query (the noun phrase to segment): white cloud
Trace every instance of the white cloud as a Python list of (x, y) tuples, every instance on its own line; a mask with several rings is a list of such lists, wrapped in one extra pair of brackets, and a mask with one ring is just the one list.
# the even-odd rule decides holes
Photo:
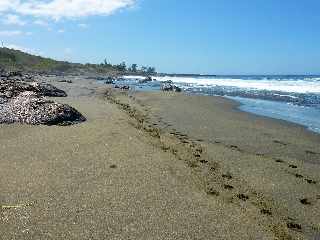
[(49, 23), (43, 20), (39, 19), (38, 19), (33, 22), (33, 23), (37, 25), (46, 27), (50, 24)]
[(8, 14), (3, 20), (2, 22), (5, 24), (10, 25), (16, 25), (23, 26), (27, 23), (25, 21), (21, 20), (21, 19), (18, 15)]
[(22, 31), (14, 30), (3, 30), (5, 31), (0, 31), (0, 36), (10, 37), (15, 36), (23, 35), (24, 33)]
[(0, 0), (0, 12), (6, 12), (11, 11), (17, 13), (15, 14), (30, 15), (36, 17), (42, 17), (49, 18), (57, 20), (64, 18), (78, 18), (97, 15), (109, 15), (115, 12), (115, 11), (133, 6), (137, 0), (51, 0), (47, 1), (33, 0)]
[(33, 49), (27, 48), (13, 44), (5, 44), (5, 47), (11, 49), (17, 50), (31, 54), (36, 55), (42, 55), (44, 54), (40, 51)]
[(25, 32), (17, 30), (2, 30), (4, 31), (0, 31), (0, 36), (5, 37), (9, 37), (20, 36), (25, 35), (23, 36), (28, 36), (32, 35), (32, 32)]
[(20, 2), (20, 0), (0, 0), (0, 12), (4, 12), (15, 8)]

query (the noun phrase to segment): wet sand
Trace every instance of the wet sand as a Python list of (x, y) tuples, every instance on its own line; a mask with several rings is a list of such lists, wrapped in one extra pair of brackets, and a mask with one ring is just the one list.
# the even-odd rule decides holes
[(307, 131), (301, 127), (283, 122), (258, 117), (238, 111), (235, 103), (222, 98), (191, 96), (168, 93), (130, 93), (114, 91), (96, 82), (75, 77), (72, 84), (58, 82), (53, 77), (47, 80), (68, 92), (69, 97), (55, 100), (72, 105), (87, 117), (88, 122), (68, 127), (57, 127), (14, 125), (1, 125), (0, 129), (1, 219), (0, 229), (3, 239), (312, 239), (320, 230), (319, 149), (320, 137)]

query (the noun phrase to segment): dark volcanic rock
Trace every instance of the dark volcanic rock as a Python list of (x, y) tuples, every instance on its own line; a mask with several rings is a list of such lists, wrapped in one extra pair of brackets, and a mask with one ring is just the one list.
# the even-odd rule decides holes
[(130, 90), (130, 87), (126, 85), (119, 88), (122, 90)]
[(36, 93), (27, 91), (21, 93), (17, 96), (11, 99), (5, 103), (0, 104), (0, 123), (20, 123), (37, 125), (41, 124), (48, 125), (68, 125), (76, 123), (86, 121), (85, 117), (81, 115), (78, 111), (66, 104), (61, 104), (48, 100)]
[(1, 70), (1, 77), (11, 78), (12, 77), (23, 77), (23, 76), (22, 72), (18, 71), (12, 72), (6, 72), (3, 70)]
[(57, 97), (66, 97), (67, 95), (64, 91), (57, 88), (50, 84), (34, 82), (27, 82), (33, 80), (34, 75), (27, 75), (19, 72), (7, 73), (1, 70), (0, 85), (0, 124), (5, 123), (20, 123), (38, 125), (38, 124), (51, 125), (68, 125), (85, 121), (85, 117), (81, 115), (78, 111), (66, 104), (60, 104), (50, 100), (45, 99), (44, 96)]
[(115, 85), (114, 88), (124, 90), (128, 91), (126, 90), (130, 90), (130, 86), (126, 85), (121, 86), (117, 85)]
[(26, 91), (30, 91), (35, 92), (43, 96), (60, 97), (66, 97), (67, 95), (64, 91), (57, 88), (49, 84), (43, 83), (39, 83), (35, 82), (29, 83), (21, 81), (7, 80), (1, 80), (0, 83), (0, 98), (7, 99), (9, 99), (17, 96), (21, 93)]
[(69, 84), (73, 83), (72, 80), (62, 79), (61, 79), (59, 80), (58, 81), (58, 82), (65, 83), (71, 83)]
[(176, 86), (171, 82), (173, 81), (165, 81), (167, 82), (163, 82), (161, 85), (161, 90), (164, 91), (171, 91), (180, 92), (183, 90), (180, 87)]
[(5, 98), (9, 99), (15, 97), (21, 93), (27, 91), (32, 91), (36, 89), (31, 85), (27, 83), (18, 81), (20, 82), (9, 80), (3, 80), (1, 81), (0, 82), (0, 98)]
[(35, 88), (35, 92), (39, 93), (44, 96), (59, 97), (67, 97), (67, 96), (66, 92), (53, 86), (53, 85), (45, 83), (40, 83), (34, 82), (29, 85), (33, 86)]
[(23, 73), (19, 71), (13, 72), (5, 72), (4, 70), (0, 70), (0, 79), (5, 80), (22, 81), (30, 81), (28, 82), (34, 81), (35, 74), (24, 74)]
[(105, 81), (105, 84), (114, 84), (115, 79), (112, 77), (107, 77)]
[(148, 76), (144, 79), (139, 80), (139, 83), (143, 84), (144, 83), (151, 82), (152, 81), (152, 77), (150, 76)]
[(174, 91), (177, 92), (182, 92), (182, 89), (180, 87), (176, 86), (174, 86)]

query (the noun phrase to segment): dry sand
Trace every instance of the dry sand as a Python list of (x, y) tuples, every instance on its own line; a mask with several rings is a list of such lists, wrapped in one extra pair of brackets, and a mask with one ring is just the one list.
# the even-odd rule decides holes
[(313, 239), (320, 231), (320, 195), (319, 178), (320, 136), (307, 131), (301, 127), (283, 122), (258, 117), (238, 111), (235, 103), (225, 99), (212, 97), (186, 96), (182, 94), (154, 93), (127, 93), (114, 91), (93, 81), (73, 76), (73, 84), (58, 83), (54, 77), (47, 80), (68, 92), (69, 97), (56, 100), (72, 105), (87, 117), (88, 122), (68, 127), (57, 127), (14, 125), (0, 125), (0, 189), (1, 220), (0, 229), (2, 239)]

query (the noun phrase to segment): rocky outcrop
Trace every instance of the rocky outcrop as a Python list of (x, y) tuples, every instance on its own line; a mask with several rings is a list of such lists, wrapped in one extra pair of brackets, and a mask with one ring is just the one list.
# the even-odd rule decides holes
[(0, 123), (20, 123), (36, 125), (42, 124), (47, 125), (68, 125), (76, 123), (86, 121), (85, 117), (75, 109), (65, 104), (61, 104), (47, 99), (34, 92), (26, 91), (21, 93), (17, 96), (4, 103), (0, 104)]
[(67, 97), (67, 96), (66, 92), (62, 90), (57, 88), (50, 84), (44, 83), (33, 82), (33, 83), (29, 84), (34, 87), (34, 91), (40, 94), (40, 95), (54, 97)]
[(72, 80), (66, 79), (61, 79), (59, 80), (58, 81), (58, 82), (63, 83), (69, 83), (69, 84), (73, 83)]
[(121, 86), (117, 85), (115, 85), (114, 88), (127, 91), (130, 90), (130, 86), (126, 85)]
[(0, 82), (0, 98), (9, 99), (10, 99), (17, 96), (21, 93), (27, 91), (32, 91), (36, 89), (31, 85), (28, 83), (19, 81), (7, 80), (3, 80), (1, 81)]
[[(8, 74), (1, 71), (0, 88), (0, 124), (18, 123), (38, 125), (40, 124), (49, 125), (68, 125), (85, 121), (85, 117), (75, 109), (68, 105), (54, 102), (45, 98), (45, 96), (52, 97), (66, 97), (67, 95), (64, 91), (57, 88), (50, 84), (44, 83), (22, 81), (26, 75), (20, 75), (20, 73)], [(15, 81), (12, 77), (17, 78)]]
[(4, 70), (0, 70), (0, 80), (6, 80), (23, 81), (34, 81), (34, 75), (32, 74), (23, 74), (23, 73), (19, 71), (11, 72), (5, 72)]
[(26, 82), (22, 81), (6, 80), (1, 80), (0, 83), (0, 98), (5, 98), (9, 99), (15, 97), (21, 93), (27, 91), (31, 91), (39, 94), (43, 96), (58, 97), (65, 97), (68, 95), (64, 91), (57, 88), (50, 84), (33, 82), (31, 83)]
[(144, 83), (152, 82), (152, 77), (150, 76), (148, 76), (144, 79), (139, 80), (139, 83), (143, 84)]
[(114, 84), (115, 78), (109, 76), (109, 77), (106, 78), (105, 83), (106, 84)]
[(161, 90), (164, 91), (168, 91), (181, 92), (182, 90), (181, 88), (175, 85), (174, 85), (172, 81), (165, 81), (167, 82), (163, 82), (161, 85)]

